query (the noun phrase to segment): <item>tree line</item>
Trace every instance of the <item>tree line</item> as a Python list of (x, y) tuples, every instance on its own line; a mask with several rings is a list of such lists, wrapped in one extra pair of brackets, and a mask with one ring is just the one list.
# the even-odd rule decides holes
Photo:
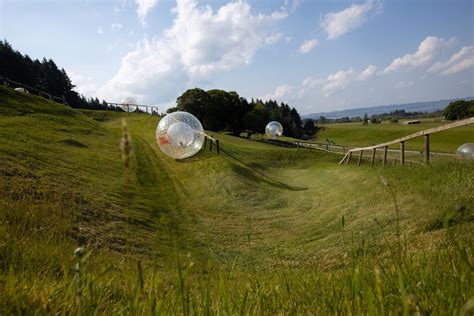
[(58, 97), (64, 97), (68, 105), (75, 108), (79, 108), (99, 110), (108, 110), (123, 111), (122, 108), (109, 106), (105, 101), (101, 101), (97, 98), (87, 98), (73, 90), (75, 88), (66, 72), (62, 67), (60, 70), (53, 60), (44, 58), (41, 60), (35, 59), (31, 59), (28, 55), (24, 55), (15, 49), (5, 40), (0, 42), (0, 75), (17, 82), (31, 86), (37, 89)]
[(237, 92), (233, 91), (227, 92), (227, 91), (215, 89), (206, 91), (199, 88), (189, 89), (177, 98), (176, 107), (171, 108), (166, 112), (170, 113), (178, 110), (189, 112), (198, 118), (202, 123), (205, 129), (218, 132), (223, 131), (236, 135), (247, 132), (247, 137), (255, 133), (260, 134), (264, 134), (266, 124), (271, 121), (277, 121), (282, 124), (285, 136), (300, 138), (304, 135), (313, 135), (316, 129), (312, 121), (304, 126), (299, 114), (295, 108), (283, 103), (278, 104), (275, 100), (264, 101), (259, 99), (249, 101), (245, 98), (239, 96)]

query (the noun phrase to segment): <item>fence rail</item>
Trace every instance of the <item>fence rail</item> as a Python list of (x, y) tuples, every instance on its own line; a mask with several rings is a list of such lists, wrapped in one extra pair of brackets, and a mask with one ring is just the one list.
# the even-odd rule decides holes
[[(156, 113), (156, 115), (159, 115), (159, 107), (154, 105), (138, 105), (140, 104), (134, 105), (136, 104), (130, 105), (132, 104), (114, 103), (108, 102), (106, 103), (110, 106), (120, 107), (123, 109), (127, 112), (133, 112), (138, 109), (143, 108), (145, 109), (145, 113), (147, 113), (153, 115)], [(132, 111), (129, 110), (132, 109)]]
[[(350, 150), (358, 148), (353, 146), (332, 144), (324, 143), (320, 143), (304, 141), (294, 141), (295, 147), (299, 148), (303, 148), (311, 150), (318, 150), (326, 152), (333, 153), (341, 155), (346, 155)], [(405, 154), (410, 158), (404, 160), (410, 164), (419, 164), (423, 162), (423, 151), (409, 150), (405, 150)], [(399, 162), (400, 149), (387, 149), (387, 160), (394, 164)], [(454, 154), (438, 152), (430, 152), (431, 159), (438, 159), (442, 157), (453, 157), (456, 155)], [(373, 160), (382, 161), (383, 155), (383, 149), (376, 149), (376, 155)], [(363, 155), (361, 159), (366, 159), (370, 161), (372, 158), (371, 154), (369, 157)]]
[(205, 134), (204, 141), (203, 149), (204, 148), (206, 148), (207, 144), (208, 141), (209, 143), (209, 151), (212, 151), (213, 144), (215, 145), (217, 154), (220, 154), (220, 144), (219, 140), (218, 140), (207, 134)]
[(29, 85), (12, 80), (3, 76), (0, 76), (0, 82), (6, 87), (14, 86), (16, 88), (20, 88), (20, 87), (24, 89), (29, 93), (33, 92), (39, 96), (44, 97), (52, 101), (68, 105), (67, 104), (67, 103), (64, 96), (60, 97), (52, 95), (53, 94), (48, 93), (36, 88)]
[[(429, 137), (431, 134), (455, 128), (474, 124), (474, 118), (470, 118), (428, 129), (417, 132), (388, 142), (372, 146), (350, 149), (339, 162), (339, 164), (350, 163), (353, 153), (359, 153), (358, 165), (360, 166), (364, 151), (372, 151), (371, 165), (374, 165), (375, 158), (377, 150), (383, 150), (383, 164), (387, 165), (388, 146), (398, 144), (400, 144), (399, 157), (400, 164), (404, 165), (406, 160), (405, 153), (410, 152), (405, 150), (405, 141), (420, 137), (424, 137), (424, 152), (421, 153), (424, 157), (424, 161), (427, 165), (430, 161), (430, 158), (434, 155), (430, 151), (430, 141)], [(437, 153), (435, 154), (440, 155), (448, 156), (451, 154)]]

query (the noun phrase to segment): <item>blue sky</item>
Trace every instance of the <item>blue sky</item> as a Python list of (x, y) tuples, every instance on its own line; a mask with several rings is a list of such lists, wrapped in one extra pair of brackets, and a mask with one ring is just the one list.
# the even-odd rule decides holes
[(173, 105), (177, 97), (188, 88), (219, 89), (232, 90), (247, 98), (272, 98), (296, 107), (301, 114), (350, 108), (470, 96), (474, 95), (474, 1), (446, 0), (431, 1), (423, 0), (369, 0), (361, 1), (323, 0), (200, 1), (196, 0), (87, 0), (0, 0), (0, 36), (10, 42), (13, 47), (33, 58), (51, 58), (68, 72), (79, 92), (117, 103), (124, 97), (133, 95), (140, 104), (158, 104), (164, 109)]

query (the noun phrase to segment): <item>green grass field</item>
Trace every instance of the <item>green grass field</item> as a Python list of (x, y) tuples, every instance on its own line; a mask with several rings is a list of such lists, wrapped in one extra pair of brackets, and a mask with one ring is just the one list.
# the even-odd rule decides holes
[[(221, 141), (221, 155), (206, 149), (190, 159), (176, 161), (163, 155), (156, 144), (154, 134), (159, 118), (141, 114), (75, 110), (35, 97), (0, 88), (0, 237), (0, 314), (55, 314), (62, 313), (101, 314), (386, 314), (468, 314), (474, 306), (474, 264), (472, 232), (474, 228), (474, 162), (458, 161), (405, 168), (399, 167), (337, 166), (340, 156), (316, 151), (286, 148), (215, 133), (210, 134)], [(131, 166), (125, 168), (120, 147), (124, 120), (131, 135)], [(371, 126), (365, 130), (369, 142), (399, 137), (386, 128), (382, 136), (368, 136), (381, 131)], [(458, 129), (459, 141), (470, 138), (470, 130)], [(73, 256), (78, 245), (84, 245), (85, 256)], [(336, 144), (351, 139), (340, 132), (341, 142), (333, 135)], [(324, 133), (336, 135), (331, 124)], [(444, 150), (451, 148), (446, 140)]]
[[(416, 132), (422, 130), (440, 126), (448, 122), (436, 122), (433, 120), (424, 119), (421, 124), (409, 125), (402, 125), (398, 123), (391, 123), (386, 121), (380, 124), (374, 124), (364, 125), (361, 123), (347, 123), (329, 124), (323, 125), (324, 129), (317, 134), (317, 142), (324, 142), (329, 139), (340, 145), (359, 146), (367, 146), (379, 144), (399, 138)], [(474, 125), (470, 125), (430, 135), (430, 149), (433, 151), (449, 153), (454, 153), (459, 146), (465, 143), (474, 142)], [(405, 147), (408, 150), (423, 150), (423, 138), (421, 137), (406, 142)], [(398, 148), (396, 145), (391, 148)]]

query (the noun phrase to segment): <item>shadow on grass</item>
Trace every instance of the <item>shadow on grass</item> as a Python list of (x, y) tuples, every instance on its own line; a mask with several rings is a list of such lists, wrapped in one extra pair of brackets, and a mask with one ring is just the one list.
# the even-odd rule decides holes
[(303, 191), (308, 189), (307, 187), (303, 187), (291, 186), (286, 184), (282, 182), (271, 178), (261, 171), (256, 168), (262, 165), (255, 163), (248, 163), (234, 156), (225, 150), (221, 148), (220, 151), (240, 164), (233, 163), (231, 167), (235, 172), (244, 177), (252, 181), (264, 183), (274, 187), (286, 190), (295, 191)]

